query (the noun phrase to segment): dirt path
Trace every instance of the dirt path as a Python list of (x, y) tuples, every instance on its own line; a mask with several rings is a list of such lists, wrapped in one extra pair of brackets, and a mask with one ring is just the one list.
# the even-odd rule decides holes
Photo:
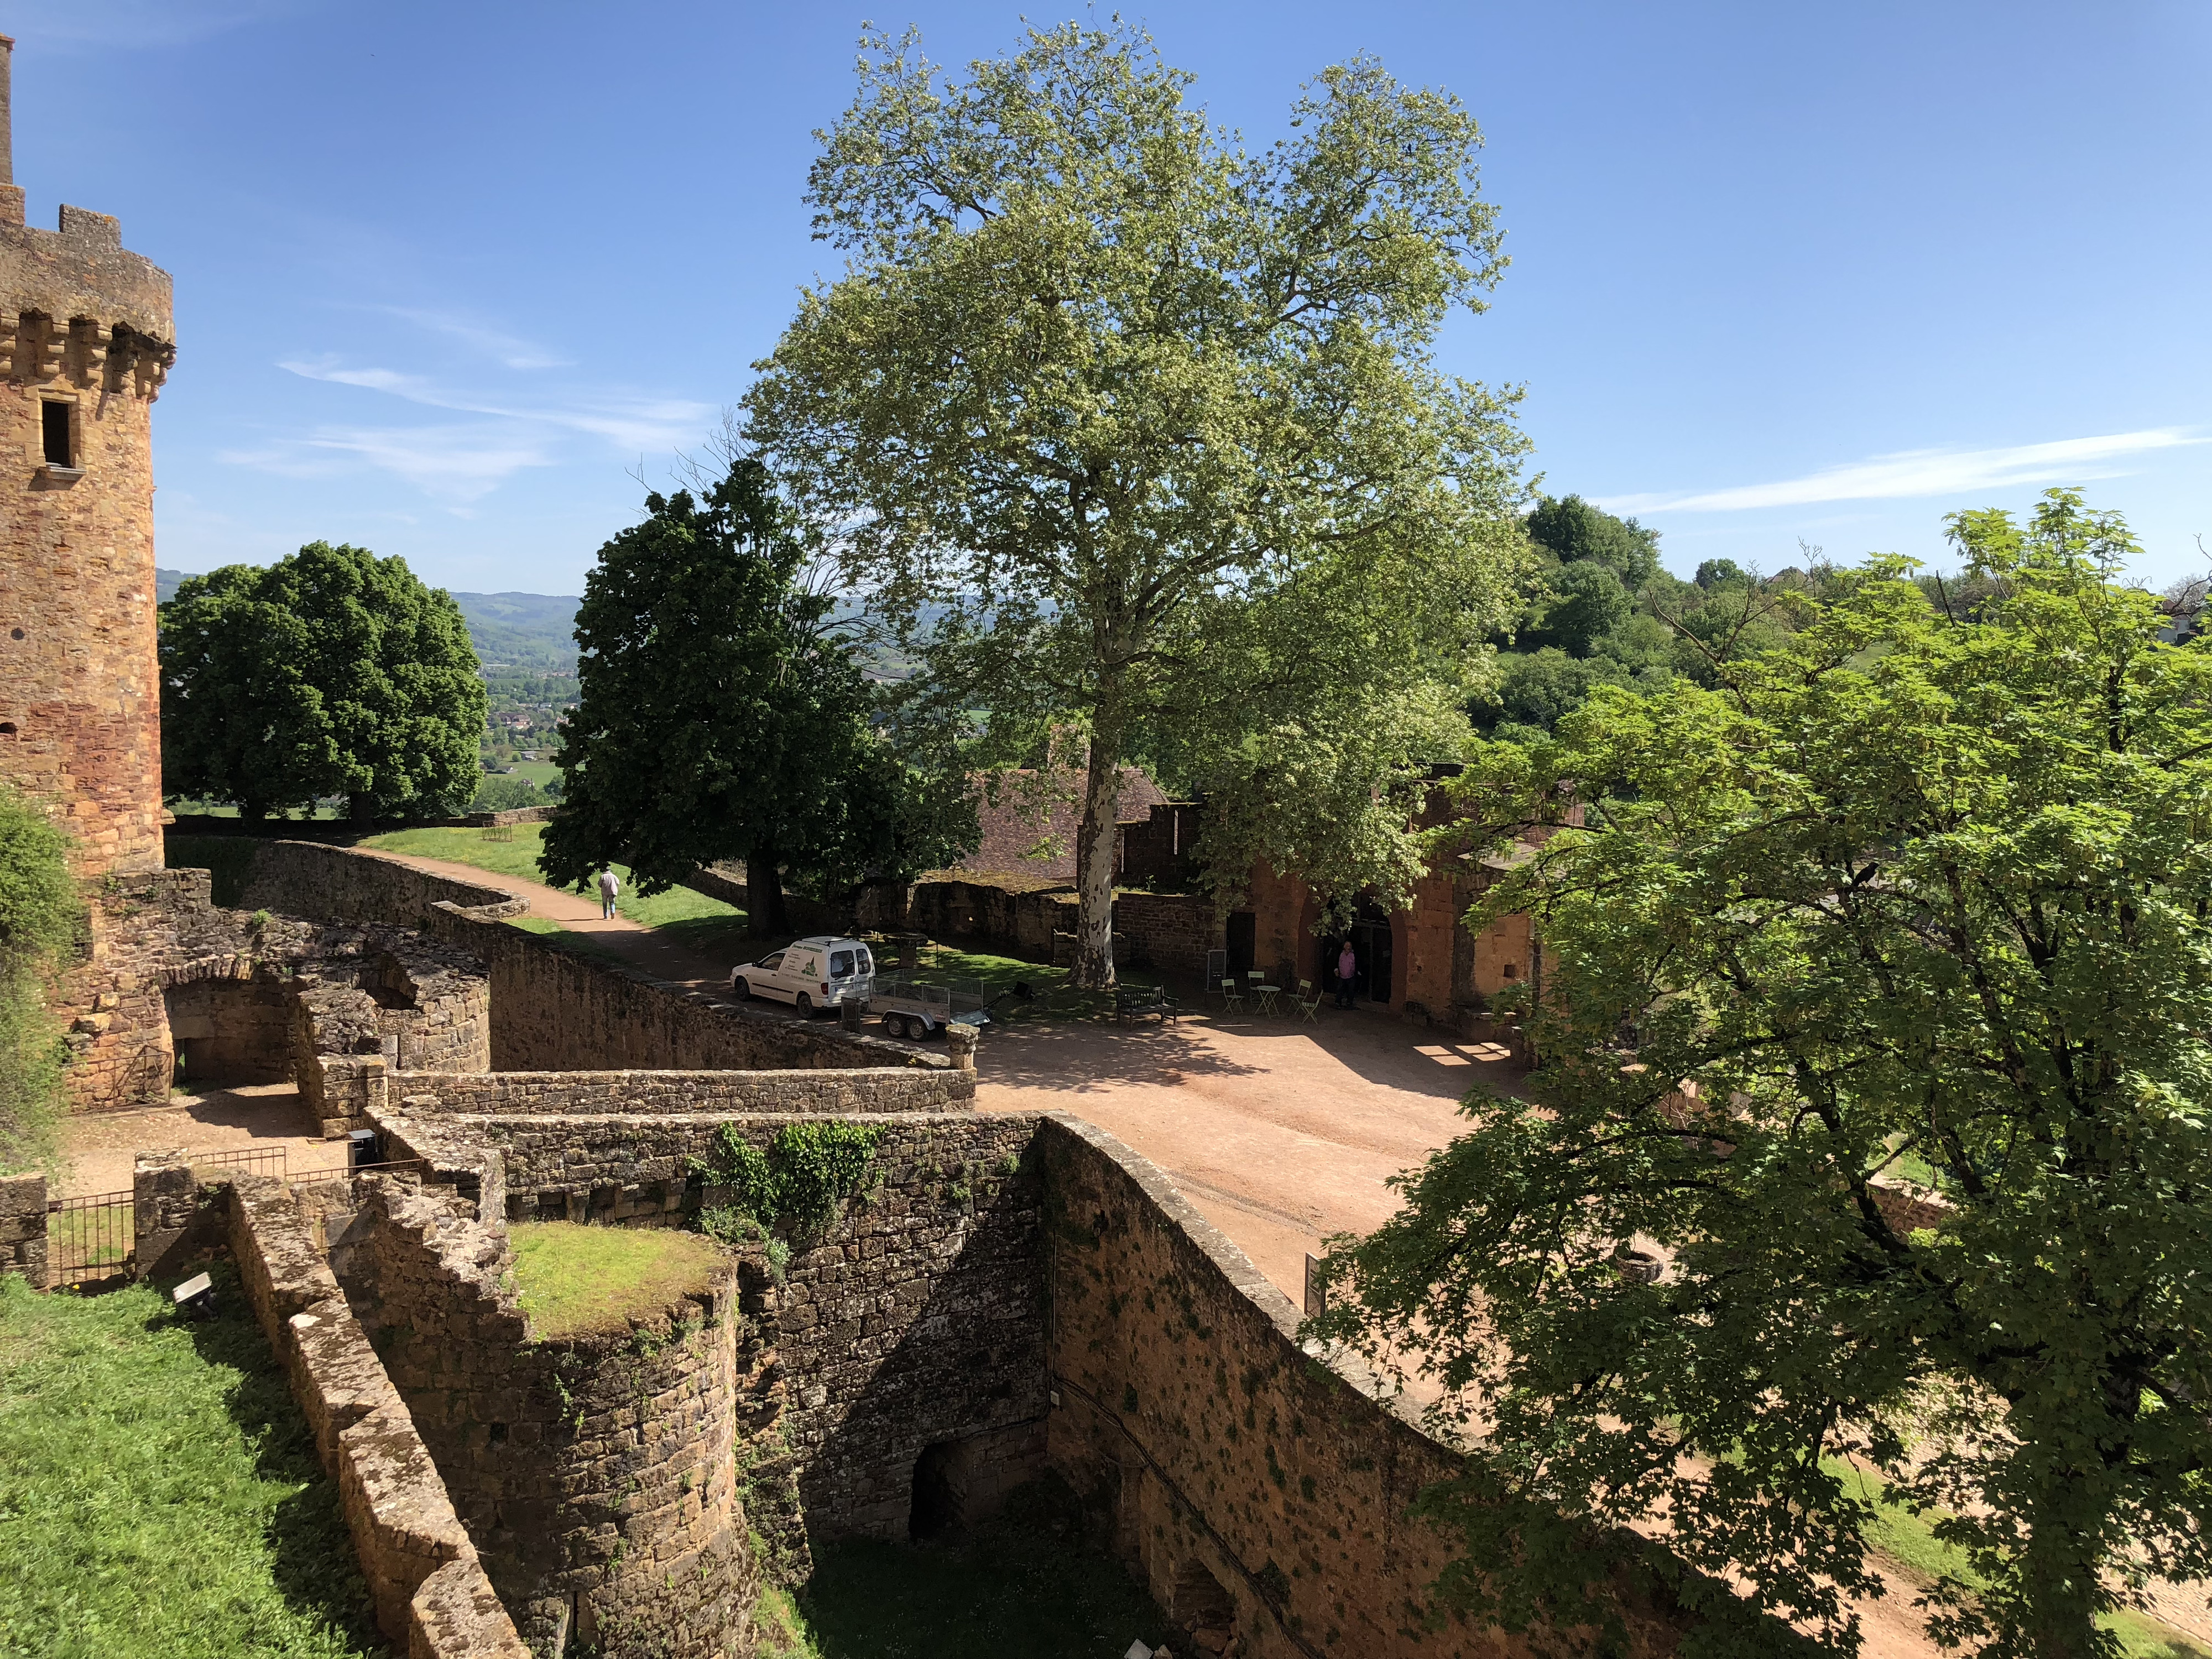
[(651, 927), (623, 917), (603, 918), (599, 900), (518, 877), (491, 872), (468, 864), (359, 847), (355, 851), (391, 860), (421, 871), (502, 890), (529, 901), (531, 915), (556, 921), (565, 930), (589, 939), (595, 945), (629, 962), (659, 979), (697, 988), (726, 988), (734, 961), (720, 961), (686, 949)]

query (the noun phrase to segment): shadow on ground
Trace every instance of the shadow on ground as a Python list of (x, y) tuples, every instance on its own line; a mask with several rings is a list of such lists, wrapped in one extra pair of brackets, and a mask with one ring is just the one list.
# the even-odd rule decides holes
[(811, 1659), (1120, 1659), (1136, 1638), (1155, 1646), (1170, 1635), (1168, 1620), (1119, 1561), (1099, 1547), (1087, 1528), (1078, 1502), (1061, 1482), (1049, 1476), (1013, 1493), (1003, 1516), (965, 1539), (910, 1545), (849, 1540), (816, 1547), (814, 1573), (794, 1598), (807, 1630), (799, 1644), (782, 1652)]

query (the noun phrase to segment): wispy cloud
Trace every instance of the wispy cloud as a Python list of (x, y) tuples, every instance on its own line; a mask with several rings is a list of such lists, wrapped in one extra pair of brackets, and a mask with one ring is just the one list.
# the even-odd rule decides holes
[(2155, 451), (2212, 442), (2179, 428), (2161, 428), (1983, 450), (1919, 450), (1879, 456), (1790, 480), (1692, 493), (1650, 493), (1605, 497), (1599, 504), (1614, 513), (1732, 512), (1844, 501), (1923, 497), (2042, 483), (2080, 481), (2116, 476), (2125, 470), (2117, 463)]
[(364, 465), (396, 474), (455, 511), (489, 493), (519, 471), (555, 465), (556, 458), (542, 444), (533, 443), (501, 425), (479, 423), (408, 428), (323, 428), (303, 438), (285, 439), (261, 448), (220, 452), (218, 460), (295, 478), (328, 478)]
[(526, 371), (568, 367), (571, 361), (557, 356), (546, 348), (466, 318), (440, 311), (384, 305), (376, 309), (424, 329), (459, 340), (510, 368)]
[(381, 392), (424, 406), (544, 425), (598, 436), (626, 452), (665, 449), (698, 441), (714, 414), (714, 405), (694, 400), (613, 393), (523, 399), (474, 394), (446, 388), (427, 377), (380, 368), (349, 368), (331, 358), (282, 360), (278, 366), (303, 378)]

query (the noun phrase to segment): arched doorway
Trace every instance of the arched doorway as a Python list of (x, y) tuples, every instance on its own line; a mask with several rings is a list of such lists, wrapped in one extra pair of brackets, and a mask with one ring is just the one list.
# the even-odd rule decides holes
[(1391, 915), (1372, 899), (1364, 899), (1355, 912), (1347, 933), (1327, 941), (1322, 951), (1323, 988), (1333, 994), (1338, 991), (1337, 962), (1346, 936), (1352, 943), (1358, 967), (1352, 981), (1355, 998), (1387, 1004), (1392, 1001), (1394, 957), (1394, 929)]

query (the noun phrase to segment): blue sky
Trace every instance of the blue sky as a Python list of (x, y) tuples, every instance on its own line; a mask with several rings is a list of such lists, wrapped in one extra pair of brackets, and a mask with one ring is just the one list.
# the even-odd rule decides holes
[[(1488, 314), (1450, 327), (1444, 357), (1455, 373), (1528, 387), (1523, 417), (1547, 489), (1589, 495), (1657, 526), (1678, 571), (1713, 556), (1778, 569), (1807, 542), (1840, 559), (1886, 550), (1942, 562), (1941, 515), (1965, 506), (2025, 506), (2048, 483), (2073, 483), (2130, 518), (2154, 583), (2202, 568), (2194, 538), (2212, 529), (2212, 6), (2203, 3), (1705, 4), (1523, 3), (1425, 6), (1188, 5), (1139, 15), (1213, 112), (1256, 143), (1276, 137), (1296, 87), (1325, 64), (1371, 51), (1403, 79), (1449, 87), (1477, 114), (1513, 263)], [(305, 0), (0, 0), (0, 30), (15, 34), (15, 173), (40, 224), (61, 200), (121, 216), (126, 243), (175, 274), (180, 357), (156, 412), (159, 562), (190, 570), (271, 559), (313, 538), (362, 543), (453, 588), (574, 592), (605, 537), (638, 515), (640, 498), (738, 398), (808, 280), (833, 268), (800, 198), (812, 134), (849, 101), (859, 25), (920, 26), (931, 56), (952, 64), (1010, 47), (1020, 27), (1015, 5), (331, 3)]]

